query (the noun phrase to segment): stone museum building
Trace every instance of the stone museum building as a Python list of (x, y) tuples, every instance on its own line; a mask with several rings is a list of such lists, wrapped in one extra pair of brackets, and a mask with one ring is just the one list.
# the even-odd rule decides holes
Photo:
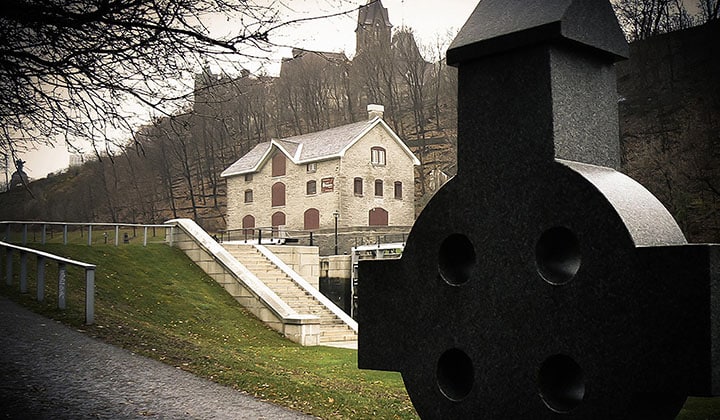
[(368, 105), (368, 119), (322, 131), (260, 143), (220, 174), (227, 180), (228, 202), (227, 221), (228, 229), (284, 226), (286, 230), (305, 230), (330, 229), (335, 226), (335, 218), (341, 227), (386, 226), (411, 226), (414, 221), (414, 166), (420, 162), (382, 118), (384, 108), (379, 105)]

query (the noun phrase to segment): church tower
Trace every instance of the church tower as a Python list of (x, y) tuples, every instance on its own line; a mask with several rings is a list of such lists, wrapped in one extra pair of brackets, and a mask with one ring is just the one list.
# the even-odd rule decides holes
[(389, 48), (390, 45), (392, 25), (389, 20), (387, 8), (384, 7), (381, 0), (368, 0), (367, 4), (359, 10), (356, 32), (356, 54), (376, 48)]

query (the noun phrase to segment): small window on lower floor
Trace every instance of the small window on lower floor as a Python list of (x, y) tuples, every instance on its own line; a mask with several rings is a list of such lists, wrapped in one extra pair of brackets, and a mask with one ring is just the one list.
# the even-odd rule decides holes
[(315, 180), (311, 180), (306, 183), (306, 194), (309, 195), (315, 195), (317, 192), (317, 185)]
[(354, 178), (354, 194), (360, 196), (364, 195), (363, 194), (363, 179), (359, 177), (355, 177), (357, 178)]
[(375, 180), (375, 196), (382, 197), (383, 195), (383, 181), (381, 180)]
[(249, 203), (253, 202), (253, 190), (249, 189), (244, 191), (244, 201), (245, 203)]
[(398, 181), (397, 180), (394, 184), (394, 198), (397, 199), (402, 199), (402, 182)]

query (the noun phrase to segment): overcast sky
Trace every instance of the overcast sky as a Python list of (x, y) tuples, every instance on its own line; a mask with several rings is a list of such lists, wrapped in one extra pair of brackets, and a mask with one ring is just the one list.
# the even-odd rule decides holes
[[(396, 30), (403, 26), (414, 28), (419, 44), (433, 43), (438, 36), (446, 38), (449, 30), (458, 30), (467, 19), (478, 2), (470, 0), (445, 0), (441, 2), (434, 0), (382, 0), (382, 4), (388, 9), (390, 20)], [(303, 25), (297, 25), (293, 28), (294, 32), (291, 37), (295, 39), (295, 43), (305, 44), (309, 48), (325, 49), (333, 51), (344, 51), (350, 56), (355, 51), (355, 29), (357, 21), (357, 11), (340, 17), (309, 22)], [(294, 9), (293, 17), (329, 14), (335, 11), (352, 10), (368, 2), (365, 0), (343, 1), (315, 0), (294, 0), (283, 3)]]
[[(279, 11), (282, 20), (325, 16), (345, 11), (353, 11), (347, 14), (330, 18), (316, 19), (283, 27), (271, 35), (271, 40), (276, 44), (322, 51), (345, 52), (349, 57), (353, 56), (355, 49), (355, 29), (357, 21), (357, 8), (367, 3), (367, 0), (255, 0), (256, 3), (267, 5)], [(412, 28), (421, 47), (434, 44), (440, 41), (448, 42), (463, 25), (477, 4), (477, 0), (382, 0), (382, 4), (388, 9), (390, 20), (396, 30), (404, 26)], [(48, 173), (67, 167), (69, 156), (63, 143), (52, 149), (46, 149), (24, 154), (23, 159), (27, 161), (26, 171), (31, 178), (42, 178)], [(289, 47), (272, 53), (273, 63), (248, 63), (247, 68), (254, 72), (265, 71), (270, 74), (277, 74), (281, 57), (289, 55)], [(215, 35), (227, 33), (238, 26), (238, 21), (223, 16), (212, 20), (210, 24)], [(694, 10), (695, 0), (682, 1)], [(429, 61), (436, 57), (425, 56)]]
[[(255, 0), (279, 9), (283, 19), (292, 19), (325, 16), (344, 11), (354, 12), (336, 17), (313, 20), (284, 27), (277, 31), (271, 40), (277, 44), (323, 51), (345, 52), (349, 56), (353, 56), (355, 49), (355, 29), (357, 21), (357, 8), (367, 3), (367, 0)], [(476, 4), (474, 0), (445, 0), (441, 3), (430, 0), (382, 0), (383, 5), (388, 9), (390, 20), (396, 30), (403, 26), (414, 28), (419, 44), (429, 44), (436, 43), (437, 39), (448, 40), (451, 33), (456, 32), (470, 15)], [(54, 148), (44, 148), (23, 154), (22, 159), (26, 161), (25, 170), (31, 178), (38, 179), (68, 166), (69, 155), (64, 144), (59, 144)], [(227, 32), (230, 27), (237, 26), (237, 22), (222, 17), (211, 22), (217, 33)], [(269, 73), (279, 70), (279, 62), (283, 55), (287, 55), (289, 50), (285, 49), (273, 54), (275, 65), (264, 65)], [(254, 71), (259, 70), (259, 64), (248, 68)]]

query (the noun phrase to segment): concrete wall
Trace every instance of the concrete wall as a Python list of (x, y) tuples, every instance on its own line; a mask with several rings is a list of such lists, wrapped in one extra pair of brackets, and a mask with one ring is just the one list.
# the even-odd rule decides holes
[(272, 252), (299, 274), (309, 283), (315, 288), (319, 290), (319, 258), (318, 247), (312, 246), (269, 245), (265, 247)]
[(321, 273), (320, 284), (320, 290), (325, 296), (349, 315), (352, 313), (351, 277), (352, 263), (350, 255), (338, 255), (336, 256), (325, 256), (320, 258), (320, 269)]
[(350, 255), (339, 255), (335, 256), (326, 256), (320, 257), (321, 277), (330, 278), (340, 278), (347, 279), (351, 278), (352, 263)]

